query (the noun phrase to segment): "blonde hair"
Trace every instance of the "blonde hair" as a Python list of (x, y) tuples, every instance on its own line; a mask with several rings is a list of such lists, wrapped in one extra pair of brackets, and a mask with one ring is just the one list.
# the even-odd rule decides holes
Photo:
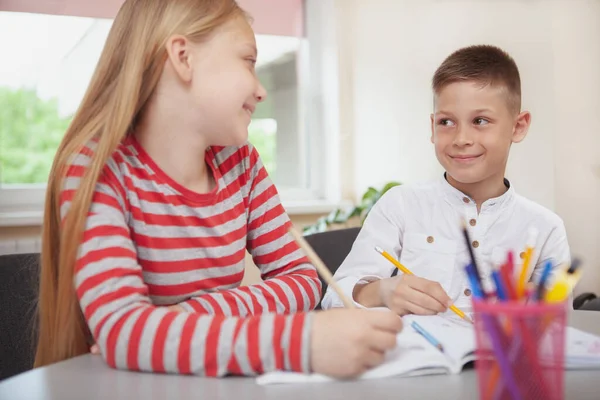
[[(246, 16), (234, 0), (126, 0), (117, 14), (87, 91), (57, 151), (50, 175), (46, 194), (42, 241), (40, 288), (38, 306), (38, 338), (35, 361), (36, 367), (56, 362), (89, 352), (89, 330), (80, 309), (74, 285), (75, 263), (96, 184), (107, 161), (139, 119), (160, 78), (167, 55), (165, 47), (168, 39), (175, 34), (183, 35), (193, 41), (200, 41), (225, 22), (237, 16)], [(65, 219), (61, 222), (60, 207), (60, 196), (65, 175), (73, 158), (92, 140), (97, 142), (94, 153), (77, 190)]]

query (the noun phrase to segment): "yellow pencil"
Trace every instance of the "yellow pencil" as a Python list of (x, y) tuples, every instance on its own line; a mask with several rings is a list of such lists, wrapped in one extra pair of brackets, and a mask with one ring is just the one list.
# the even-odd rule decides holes
[[(399, 269), (402, 273), (409, 275), (414, 275), (410, 270), (403, 265), (391, 255), (376, 245), (375, 250), (388, 260)], [(460, 317), (468, 322), (473, 323), (473, 321), (461, 310), (452, 304), (449, 308)]]
[(549, 303), (557, 303), (565, 301), (573, 291), (573, 289), (580, 280), (582, 273), (580, 266), (580, 260), (575, 258), (568, 268), (564, 268), (559, 271), (552, 287), (545, 293), (545, 301)]
[(529, 265), (533, 256), (533, 254), (536, 238), (537, 240), (537, 230), (531, 229), (529, 233), (528, 239), (526, 245), (525, 253), (522, 267), (517, 285), (516, 291), (517, 297), (520, 299), (524, 297), (525, 293), (527, 273), (529, 269)]

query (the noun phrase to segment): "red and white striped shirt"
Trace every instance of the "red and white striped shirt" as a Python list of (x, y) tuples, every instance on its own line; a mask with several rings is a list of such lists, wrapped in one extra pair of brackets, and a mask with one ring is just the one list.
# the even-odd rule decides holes
[[(309, 367), (310, 312), (319, 301), (321, 286), (315, 269), (287, 231), (290, 222), (255, 149), (250, 144), (240, 147), (210, 147), (205, 156), (217, 184), (212, 193), (200, 194), (188, 190), (171, 179), (158, 167), (133, 138), (129, 136), (110, 158), (96, 187), (75, 269), (75, 283), (80, 304), (88, 325), (108, 364), (113, 367), (134, 370), (217, 376), (232, 374), (252, 375), (278, 369), (307, 372)], [(61, 196), (61, 217), (65, 216), (93, 151), (92, 145), (75, 157), (69, 168)], [(245, 248), (249, 251), (260, 270), (264, 282), (240, 288), (244, 272)], [(171, 311), (159, 305), (181, 304), (187, 312)]]

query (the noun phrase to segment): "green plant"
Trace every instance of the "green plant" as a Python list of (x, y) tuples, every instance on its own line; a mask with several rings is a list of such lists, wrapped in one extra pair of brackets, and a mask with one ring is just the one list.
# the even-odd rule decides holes
[(39, 98), (35, 90), (31, 89), (10, 89), (6, 87), (0, 87), (0, 183), (15, 184), (46, 183), (56, 150), (71, 120), (71, 116), (63, 116), (59, 115), (58, 101), (54, 99), (45, 100)]
[(390, 189), (402, 184), (398, 182), (392, 181), (383, 186), (383, 187), (380, 191), (373, 187), (369, 187), (363, 195), (359, 204), (345, 209), (339, 208), (334, 210), (326, 216), (321, 217), (313, 224), (305, 227), (303, 231), (304, 235), (312, 234), (326, 231), (331, 224), (342, 224), (346, 223), (353, 218), (360, 218), (360, 225), (362, 225), (368, 214), (377, 201)]

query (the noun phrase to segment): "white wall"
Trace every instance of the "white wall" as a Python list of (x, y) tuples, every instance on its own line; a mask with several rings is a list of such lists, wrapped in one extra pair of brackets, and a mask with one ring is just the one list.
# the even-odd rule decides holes
[(545, 1), (449, 0), (337, 0), (337, 17), (345, 20), (345, 26), (353, 26), (341, 38), (354, 44), (353, 51), (339, 62), (352, 71), (352, 99), (342, 114), (352, 123), (354, 143), (354, 190), (357, 197), (370, 185), (380, 185), (391, 179), (412, 182), (438, 177), (442, 170), (438, 164), (429, 141), (429, 115), (432, 109), (431, 76), (444, 58), (459, 47), (482, 43), (498, 45), (508, 51), (515, 59), (520, 69), (523, 89), (523, 107), (532, 112), (533, 123), (526, 141), (513, 147), (507, 175), (519, 193), (559, 213), (565, 220), (574, 254), (581, 256), (586, 263), (586, 279), (578, 289), (600, 291), (600, 212), (597, 205), (600, 193), (600, 183), (591, 170), (600, 160), (600, 0), (568, 0)]
[(600, 0), (570, 2), (562, 1), (554, 5), (553, 10), (554, 76), (554, 98), (556, 112), (555, 160), (556, 210), (564, 219), (573, 253), (581, 256), (586, 263), (585, 274), (579, 287), (579, 291), (592, 290), (600, 295), (600, 91)]

